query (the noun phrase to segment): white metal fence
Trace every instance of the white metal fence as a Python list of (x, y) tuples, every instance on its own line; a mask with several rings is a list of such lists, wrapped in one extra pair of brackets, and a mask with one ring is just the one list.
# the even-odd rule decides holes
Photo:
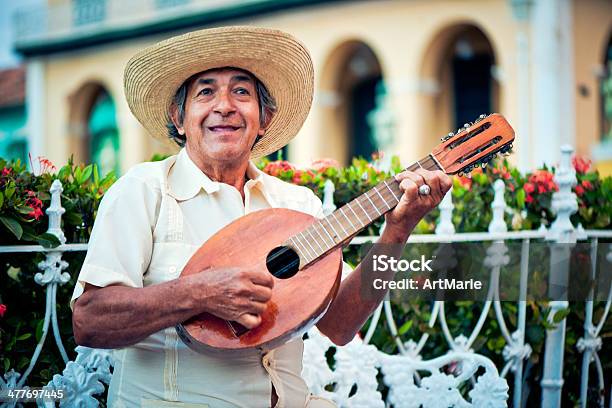
[[(314, 393), (333, 398), (340, 406), (361, 407), (437, 407), (506, 406), (508, 387), (505, 379), (512, 377), (513, 384), (512, 407), (524, 406), (523, 384), (524, 364), (532, 352), (531, 346), (525, 341), (527, 306), (526, 298), (529, 267), (527, 260), (532, 241), (538, 239), (553, 243), (589, 242), (591, 246), (591, 259), (596, 261), (599, 239), (612, 238), (612, 230), (587, 230), (571, 225), (570, 216), (577, 211), (577, 202), (572, 190), (577, 180), (570, 163), (572, 148), (565, 146), (562, 151), (562, 160), (555, 176), (560, 191), (554, 193), (552, 206), (557, 218), (549, 229), (509, 232), (504, 221), (505, 206), (503, 181), (496, 181), (494, 187), (493, 216), (487, 233), (455, 233), (451, 219), (453, 208), (450, 192), (442, 201), (435, 234), (411, 236), (407, 243), (437, 243), (486, 241), (500, 243), (488, 249), (484, 264), (490, 269), (491, 285), (481, 311), (470, 332), (456, 334), (448, 325), (445, 301), (435, 301), (427, 325), (431, 327), (440, 326), (449, 352), (432, 360), (422, 361), (421, 353), (430, 339), (427, 333), (413, 339), (400, 334), (390, 302), (383, 302), (375, 312), (368, 330), (363, 339), (356, 338), (345, 347), (336, 347), (334, 370), (330, 369), (326, 361), (326, 353), (333, 345), (314, 329), (310, 331), (305, 346), (303, 375)], [(93, 407), (99, 405), (93, 395), (102, 394), (111, 377), (112, 357), (108, 351), (77, 347), (76, 361), (69, 361), (60, 336), (56, 312), (56, 295), (58, 286), (66, 284), (71, 277), (64, 271), (68, 265), (61, 257), (65, 251), (86, 251), (88, 244), (67, 244), (60, 226), (63, 212), (60, 201), (61, 183), (56, 180), (51, 187), (52, 200), (47, 212), (49, 219), (49, 232), (57, 236), (62, 244), (55, 249), (46, 249), (36, 245), (0, 247), (0, 252), (45, 252), (46, 260), (37, 265), (42, 272), (35, 275), (35, 282), (45, 288), (47, 297), (43, 334), (34, 351), (29, 366), (22, 374), (11, 370), (0, 378), (0, 391), (27, 387), (28, 378), (35, 367), (50, 329), (66, 366), (62, 374), (58, 373), (48, 385), (48, 389), (65, 389), (68, 395), (59, 405), (65, 407)], [(586, 408), (588, 384), (595, 383), (600, 391), (598, 406), (605, 406), (603, 365), (598, 352), (602, 346), (601, 332), (610, 310), (612, 295), (612, 286), (608, 292), (604, 312), (599, 321), (593, 321), (594, 301), (586, 301), (584, 331), (576, 345), (582, 356), (580, 405)], [(565, 318), (547, 330), (545, 348), (541, 407), (560, 407), (563, 382), (563, 361), (565, 346), (566, 322)], [(506, 245), (513, 241), (521, 242), (520, 299), (517, 303), (516, 328), (511, 330), (501, 305), (498, 276), (508, 261)], [(498, 369), (487, 357), (475, 353), (472, 348), (488, 318), (491, 307), (505, 342), (503, 350), (504, 365)], [(395, 340), (399, 353), (394, 355), (385, 354), (369, 344), (383, 315), (388, 329)], [(333, 201), (333, 183), (325, 187), (324, 209), (328, 214), (335, 209)], [(571, 307), (568, 301), (550, 301), (550, 320), (559, 311)], [(380, 373), (389, 391), (385, 402), (378, 390), (377, 377)], [(359, 245), (378, 237), (356, 237), (350, 245)], [(452, 362), (458, 367), (451, 375), (441, 369)], [(468, 400), (458, 390), (466, 384), (471, 387)], [(551, 251), (551, 265), (564, 255)], [(590, 364), (595, 364), (596, 379), (589, 377)], [(612, 244), (606, 253), (607, 262), (612, 263)], [(39, 401), (37, 405), (51, 407), (54, 403)], [(3, 403), (0, 407), (13, 407), (15, 403)]]

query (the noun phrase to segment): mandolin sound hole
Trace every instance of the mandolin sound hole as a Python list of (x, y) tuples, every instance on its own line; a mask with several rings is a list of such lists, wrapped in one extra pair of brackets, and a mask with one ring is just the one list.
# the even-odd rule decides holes
[(298, 272), (300, 260), (298, 255), (291, 247), (281, 246), (273, 249), (268, 255), (266, 261), (267, 268), (270, 273), (277, 278), (282, 279), (286, 279), (292, 277)]

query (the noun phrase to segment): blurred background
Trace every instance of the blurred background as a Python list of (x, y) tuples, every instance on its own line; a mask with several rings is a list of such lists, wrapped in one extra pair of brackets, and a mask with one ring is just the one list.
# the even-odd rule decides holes
[(283, 152), (285, 158), (302, 165), (326, 156), (346, 165), (354, 155), (368, 157), (377, 150), (400, 155), (405, 163), (425, 156), (445, 134), (484, 113), (504, 113), (517, 132), (514, 154), (510, 160), (522, 170), (558, 163), (561, 144), (570, 143), (578, 155), (590, 157), (602, 175), (612, 174), (612, 0), (386, 0), (372, 1), (255, 0), (0, 0), (0, 157), (27, 159), (27, 154), (41, 155), (62, 166), (72, 154), (76, 162), (97, 163), (103, 174), (114, 168), (119, 174), (156, 153), (168, 153), (166, 148), (149, 137), (128, 109), (123, 92), (123, 69), (128, 59), (140, 49), (168, 37), (204, 27), (239, 24), (273, 27), (292, 33), (306, 44), (315, 62), (316, 88), (313, 109), (299, 136)]

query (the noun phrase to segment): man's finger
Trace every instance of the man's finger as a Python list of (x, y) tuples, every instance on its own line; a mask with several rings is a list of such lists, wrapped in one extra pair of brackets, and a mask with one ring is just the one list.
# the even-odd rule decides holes
[(430, 187), (432, 193), (437, 196), (441, 197), (442, 195), (439, 179), (437, 175), (433, 172), (420, 169), (419, 168), (416, 172), (424, 179), (424, 183)]
[(261, 302), (265, 302), (269, 301), (272, 296), (272, 289), (266, 286), (258, 285), (253, 285), (251, 298), (256, 301)]
[(249, 329), (253, 329), (261, 324), (261, 318), (259, 315), (249, 314), (251, 313), (246, 313), (242, 315), (235, 321), (237, 322), (243, 326)]
[(266, 271), (253, 271), (249, 276), (252, 283), (270, 288), (273, 288), (274, 284), (274, 280), (272, 275)]

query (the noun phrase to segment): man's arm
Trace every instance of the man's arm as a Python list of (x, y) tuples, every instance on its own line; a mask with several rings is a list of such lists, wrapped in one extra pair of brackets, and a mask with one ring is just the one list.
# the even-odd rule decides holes
[[(437, 206), (453, 183), (449, 177), (440, 171), (432, 172), (419, 169), (415, 172), (404, 172), (396, 176), (403, 194), (397, 206), (386, 215), (386, 227), (378, 242), (363, 260), (372, 260), (373, 251), (380, 250), (398, 252), (394, 254), (390, 253), (386, 255), (400, 256), (402, 247), (406, 242), (411, 232), (419, 221), (423, 217), (432, 209)], [(386, 290), (371, 291), (372, 295), (367, 298), (363, 296), (365, 285), (371, 284), (370, 280), (365, 275), (362, 262), (355, 269), (341, 284), (337, 295), (326, 313), (317, 325), (320, 331), (332, 340), (336, 345), (344, 345), (351, 341), (355, 335), (384, 298)], [(424, 184), (430, 185), (431, 191), (430, 195), (422, 196), (418, 195), (418, 186)], [(376, 276), (384, 280), (392, 280), (394, 271), (388, 271)]]
[(158, 331), (185, 321), (194, 315), (207, 312), (228, 320), (234, 320), (249, 328), (255, 327), (261, 323), (260, 314), (265, 310), (265, 304), (272, 296), (273, 278), (269, 273), (248, 271), (235, 268), (228, 268), (204, 272), (143, 288), (136, 288), (121, 286), (110, 286), (102, 288), (87, 284), (85, 292), (79, 297), (74, 306), (73, 319), (73, 328), (76, 344), (98, 348), (119, 348), (135, 344)]

